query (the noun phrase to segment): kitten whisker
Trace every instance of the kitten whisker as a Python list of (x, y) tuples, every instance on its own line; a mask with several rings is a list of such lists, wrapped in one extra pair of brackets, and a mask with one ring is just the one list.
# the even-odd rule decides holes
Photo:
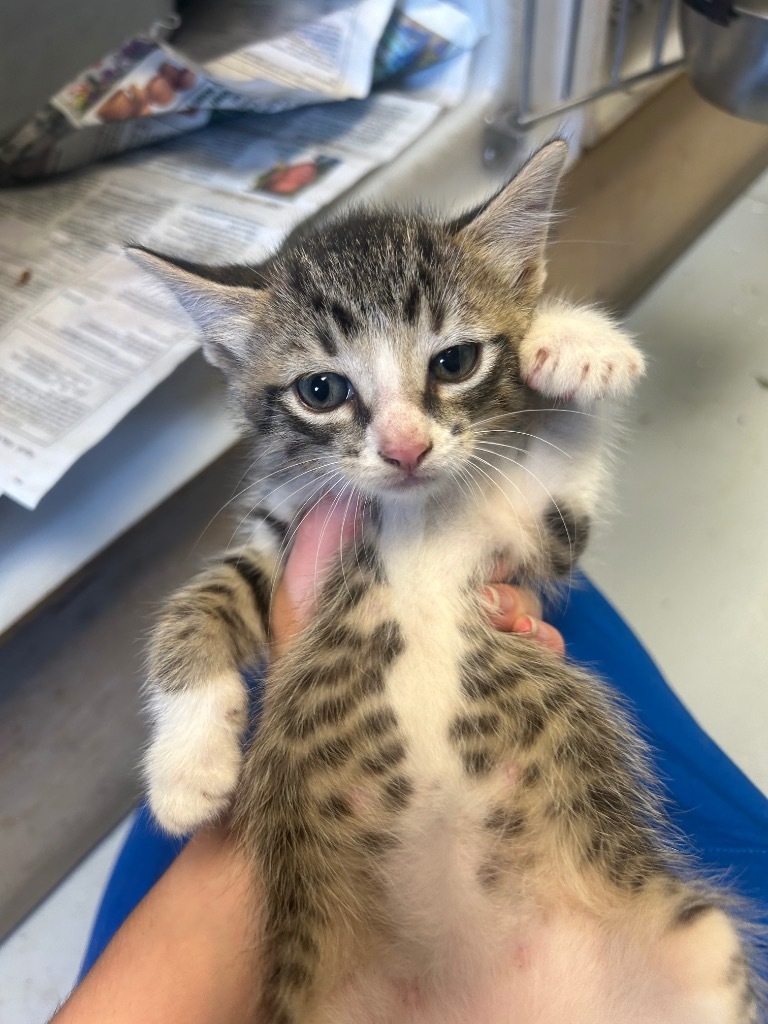
[[(315, 472), (317, 469), (317, 463), (330, 462), (327, 456), (314, 456), (291, 465), (288, 470), (289, 471), (300, 466), (311, 466), (313, 469), (307, 469), (284, 480), (280, 480), (273, 489), (259, 497), (259, 504), (265, 502), (283, 485), (290, 483), (309, 472)], [(277, 470), (264, 475), (260, 480), (255, 481), (252, 486), (256, 486), (275, 474), (275, 472), (285, 472), (287, 467), (283, 466)], [(239, 493), (244, 494), (249, 488), (245, 488)]]
[[(520, 526), (520, 519), (516, 508), (508, 495), (504, 491), (500, 484), (486, 471), (479, 465), (475, 465), (473, 468), (483, 475), (486, 479), (498, 489), (506, 499), (512, 510), (519, 526)], [(486, 495), (486, 502), (488, 500)]]
[(458, 477), (466, 482), (469, 489), (467, 492), (470, 503), (472, 500), (472, 494), (471, 487), (477, 491), (478, 495), (482, 496), (487, 504), (488, 498), (486, 493), (472, 477), (467, 467), (459, 465), (455, 467)]
[[(355, 489), (353, 484), (349, 483), (345, 486), (350, 486), (350, 494), (345, 507), (339, 536), (339, 558), (344, 584), (351, 602), (352, 600), (352, 594), (348, 584), (344, 565), (343, 550), (343, 536), (347, 515), (349, 513), (350, 505), (355, 496)], [(352, 527), (356, 527), (355, 521)]]
[[(496, 442), (483, 438), (483, 444), (507, 448), (523, 454), (529, 450), (521, 446), (517, 446), (504, 442)], [(497, 431), (480, 431), (479, 434), (485, 434)]]
[(574, 415), (579, 415), (594, 419), (601, 419), (599, 415), (580, 409), (569, 408), (557, 406), (555, 407), (546, 407), (536, 410), (524, 410), (516, 411), (515, 414), (519, 412), (530, 412), (553, 413), (568, 413)]
[(472, 498), (472, 494), (467, 485), (466, 481), (463, 477), (461, 472), (463, 467), (456, 465), (450, 470), (450, 478), (460, 484), (463, 494), (466, 496), (467, 500), (471, 502)]
[[(279, 568), (282, 556), (292, 538), (288, 537), (290, 526), (301, 510), (300, 508), (291, 521), (286, 532), (286, 537), (279, 547), (276, 562), (276, 568), (272, 578), (272, 584), (270, 590), (270, 605), (274, 588), (275, 575)], [(277, 505), (273, 506), (273, 511), (297, 494), (304, 488), (312, 485), (312, 480), (301, 484), (281, 500)], [(286, 481), (282, 481), (278, 487), (297, 479), (310, 473), (314, 474), (318, 471), (316, 466), (309, 470), (305, 470)], [(326, 477), (321, 475), (320, 481), (311, 492), (310, 498), (316, 493), (318, 488), (322, 487)], [(236, 529), (235, 534), (242, 528), (242, 524), (255, 509), (251, 508), (245, 515)], [(276, 488), (268, 493), (267, 498), (273, 493)], [(322, 461), (320, 457), (310, 461)], [(330, 460), (326, 460), (327, 465), (331, 465)]]
[(275, 439), (266, 446), (263, 450), (259, 449), (257, 455), (249, 464), (236, 483), (235, 488), (239, 487), (248, 474), (252, 471), (259, 461), (263, 461), (264, 457), (269, 455), (279, 450), (282, 444), (281, 440)]
[[(332, 490), (336, 482), (332, 474), (322, 478), (313, 489), (309, 497), (312, 503), (301, 506), (290, 522), (296, 524), (291, 535), (280, 548), (270, 584), (270, 591), (269, 604), (271, 609), (274, 599), (275, 592), (282, 578), (282, 573), (289, 557), (293, 542), (304, 521), (312, 511)], [(317, 498), (312, 501), (319, 492), (321, 492)]]
[[(293, 482), (303, 476), (320, 473), (321, 475), (333, 466), (333, 461), (326, 457), (318, 457), (312, 460), (307, 460), (306, 465), (312, 462), (311, 468), (303, 470), (299, 473), (282, 481), (274, 488), (265, 495), (262, 495), (259, 499), (259, 506), (266, 501), (281, 487)], [(287, 502), (304, 487), (308, 486), (308, 483), (304, 483), (283, 497), (277, 504), (271, 505), (272, 512), (274, 512)], [(252, 507), (247, 514), (246, 518), (255, 510)]]
[(596, 419), (601, 418), (596, 414), (584, 410), (561, 406), (528, 408), (513, 410), (507, 410), (482, 419), (475, 422), (475, 426), (512, 416), (526, 414), (549, 413), (567, 413), (575, 415), (580, 415)]
[[(317, 588), (319, 572), (319, 560), (320, 548), (326, 530), (335, 510), (341, 499), (348, 484), (346, 482), (337, 495), (327, 513), (318, 538), (313, 585), (314, 589), (315, 603), (317, 603), (319, 597)], [(351, 594), (347, 586), (348, 592), (351, 600)], [(343, 561), (342, 563), (342, 575), (343, 573)], [(346, 578), (344, 577), (345, 586), (346, 584)], [(340, 552), (341, 550), (341, 540), (340, 542)]]
[[(207, 531), (218, 517), (234, 502), (249, 490), (256, 487), (270, 477), (285, 471), (285, 466), (280, 466), (244, 487), (231, 497), (213, 516), (206, 525), (200, 535), (195, 542), (195, 547), (198, 545)], [(321, 460), (322, 456), (317, 456), (295, 464), (292, 468), (301, 465), (307, 465)], [(256, 458), (250, 465), (238, 482), (238, 486), (245, 476), (251, 470), (258, 460)], [(264, 497), (268, 498), (272, 492), (270, 492)], [(247, 514), (241, 522), (247, 517)]]
[[(537, 530), (541, 549), (544, 550), (544, 542), (539, 524), (539, 519), (534, 512), (528, 500), (520, 487), (505, 473), (497, 466), (478, 456), (473, 453), (472, 457), (477, 459), (497, 472), (515, 489), (527, 506)], [(521, 526), (520, 519), (514, 504), (509, 496), (505, 494), (509, 503), (515, 514), (519, 526)], [(497, 481), (493, 481), (500, 490), (505, 493)], [(491, 452), (485, 454), (494, 455), (497, 453)]]
[[(278, 550), (278, 561), (281, 556), (291, 545), (295, 537), (299, 523), (294, 529), (294, 524), (301, 515), (305, 508), (305, 506), (300, 505), (297, 509), (287, 525), (285, 537)], [(322, 488), (330, 477), (331, 473), (332, 462), (329, 458), (326, 462), (327, 469), (321, 473), (319, 478), (315, 486), (309, 496), (308, 501)], [(289, 500), (306, 485), (300, 485), (300, 487), (284, 498), (281, 504)]]
[(357, 539), (357, 530), (359, 524), (361, 535), (361, 541), (365, 541), (365, 527), (366, 507), (369, 501), (368, 496), (357, 488), (357, 493), (361, 499), (361, 503), (356, 510), (353, 526), (353, 545), (356, 563), (358, 571), (361, 577), (364, 575), (361, 564), (360, 564)]
[(572, 459), (572, 456), (562, 448), (545, 438), (527, 431), (523, 431), (504, 428), (492, 428), (481, 431), (476, 431), (477, 434), (482, 434), (502, 432), (526, 436), (539, 441), (555, 449), (569, 459)]
[[(320, 478), (311, 492), (305, 504), (300, 507), (291, 520), (285, 539), (279, 548), (270, 588), (270, 608), (274, 597), (275, 590), (281, 577), (281, 572), (288, 557), (294, 540), (302, 524), (311, 511), (331, 492), (337, 480), (342, 478), (340, 473), (329, 473)], [(309, 504), (318, 492), (322, 491), (319, 498), (310, 505)], [(331, 486), (326, 486), (332, 481)]]
[[(249, 508), (248, 510), (238, 523), (229, 540), (228, 547), (242, 528), (244, 523), (255, 510), (258, 505), (268, 500), (281, 487), (291, 483), (300, 478), (317, 472), (318, 467), (314, 464), (311, 469), (306, 469), (285, 480), (281, 480), (277, 485), (265, 495), (261, 495), (258, 499), (258, 504)], [(301, 485), (280, 501), (277, 505), (273, 506), (273, 511), (300, 491), (307, 483)], [(324, 457), (317, 457), (307, 461), (306, 464), (320, 462)]]
[[(572, 588), (572, 580), (574, 563), (573, 544), (568, 526), (560, 508), (550, 491), (535, 473), (523, 464), (508, 456), (493, 452), (485, 452), (490, 455), (495, 455), (510, 462), (530, 475), (544, 491), (554, 507), (563, 525), (568, 542), (569, 554), (569, 563), (568, 592), (569, 596)], [(536, 522), (543, 551), (544, 544), (537, 518)], [(508, 481), (514, 485), (513, 481)]]

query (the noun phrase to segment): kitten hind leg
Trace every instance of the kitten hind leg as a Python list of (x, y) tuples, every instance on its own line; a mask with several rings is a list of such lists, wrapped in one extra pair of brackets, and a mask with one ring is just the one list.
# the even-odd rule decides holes
[[(329, 851), (315, 848), (310, 841), (296, 857), (287, 857), (274, 847), (269, 867), (262, 861), (262, 874), (267, 879), (266, 894), (267, 911), (266, 942), (262, 958), (265, 967), (259, 1018), (277, 1024), (316, 1024), (320, 1010), (350, 965), (364, 959), (357, 889), (349, 884), (344, 858), (337, 854), (335, 862), (328, 862)], [(305, 832), (304, 826), (297, 822), (294, 827), (286, 827), (286, 836), (300, 845)]]
[(247, 693), (239, 669), (258, 663), (265, 650), (272, 568), (268, 558), (250, 548), (230, 553), (224, 561), (207, 569), (169, 599), (152, 634), (149, 651), (148, 707), (153, 729), (144, 764), (150, 807), (159, 824), (171, 834), (185, 834), (215, 819), (228, 805), (240, 772), (241, 744), (247, 725)]
[(728, 915), (712, 903), (694, 896), (683, 901), (677, 910), (667, 933), (658, 944), (656, 955), (660, 976), (673, 984), (680, 994), (682, 1012), (680, 1018), (670, 1018), (669, 1024), (677, 1024), (678, 1019), (695, 1024), (757, 1024), (759, 1010), (753, 972), (742, 940)]
[(611, 930), (624, 953), (614, 966), (614, 984), (622, 993), (623, 1015), (644, 1024), (755, 1024), (762, 1019), (751, 952), (717, 891), (667, 878), (661, 878), (640, 895), (633, 913), (629, 907), (623, 921), (611, 924)]

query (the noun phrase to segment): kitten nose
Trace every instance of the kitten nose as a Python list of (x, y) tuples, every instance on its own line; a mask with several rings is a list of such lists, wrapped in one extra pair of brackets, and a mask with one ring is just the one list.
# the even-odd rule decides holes
[(379, 449), (379, 454), (384, 461), (411, 473), (421, 463), (433, 446), (421, 439), (413, 440), (401, 440), (382, 443)]

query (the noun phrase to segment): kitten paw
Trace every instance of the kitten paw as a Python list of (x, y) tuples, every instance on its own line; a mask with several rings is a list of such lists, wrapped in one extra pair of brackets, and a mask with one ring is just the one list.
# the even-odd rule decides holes
[(644, 358), (629, 338), (605, 316), (593, 310), (556, 307), (541, 311), (535, 318), (531, 329), (521, 344), (520, 353), (521, 371), (526, 384), (534, 390), (549, 397), (569, 400), (581, 405), (588, 405), (601, 398), (622, 396), (630, 392), (635, 382), (644, 372)]
[(155, 693), (150, 701), (155, 727), (144, 765), (150, 809), (161, 827), (171, 834), (184, 835), (216, 819), (228, 806), (239, 776), (242, 754), (241, 741), (247, 721), (247, 694), (239, 675), (233, 674), (179, 691)]

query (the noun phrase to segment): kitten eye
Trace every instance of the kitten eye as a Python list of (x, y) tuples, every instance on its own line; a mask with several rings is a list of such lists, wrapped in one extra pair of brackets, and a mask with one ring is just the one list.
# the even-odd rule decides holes
[(341, 375), (331, 372), (310, 375), (297, 380), (295, 386), (299, 396), (305, 405), (316, 411), (329, 411), (339, 407), (352, 396), (352, 388), (350, 382)]
[(479, 345), (475, 343), (465, 343), (452, 346), (437, 354), (430, 362), (430, 373), (435, 379), (447, 382), (458, 382), (468, 377), (474, 369), (477, 363), (479, 352)]

